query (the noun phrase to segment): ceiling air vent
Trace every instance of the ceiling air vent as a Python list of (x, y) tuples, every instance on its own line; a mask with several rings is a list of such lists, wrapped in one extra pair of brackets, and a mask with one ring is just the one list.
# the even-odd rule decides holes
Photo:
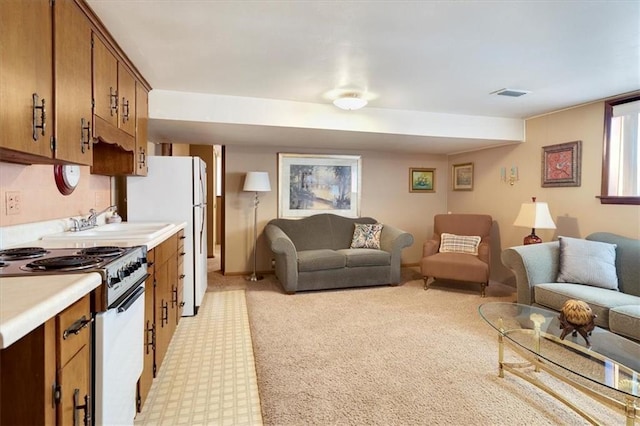
[(510, 89), (504, 88), (491, 93), (492, 94), (494, 94), (502, 96), (514, 97), (518, 97), (531, 93), (530, 91), (514, 89)]

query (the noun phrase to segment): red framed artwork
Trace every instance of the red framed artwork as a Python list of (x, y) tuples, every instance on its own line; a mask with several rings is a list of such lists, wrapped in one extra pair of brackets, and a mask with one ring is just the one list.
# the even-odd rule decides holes
[(570, 142), (542, 147), (542, 187), (568, 187), (581, 185), (581, 141)]

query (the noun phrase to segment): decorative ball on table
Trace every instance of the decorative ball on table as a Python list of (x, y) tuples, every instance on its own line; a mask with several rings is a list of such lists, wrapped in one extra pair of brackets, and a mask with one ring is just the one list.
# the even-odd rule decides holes
[(558, 318), (560, 322), (560, 327), (562, 331), (560, 339), (564, 339), (569, 332), (575, 337), (579, 333), (585, 340), (588, 346), (591, 346), (589, 337), (595, 327), (594, 320), (597, 316), (592, 311), (589, 305), (584, 301), (569, 299), (562, 306), (560, 314)]

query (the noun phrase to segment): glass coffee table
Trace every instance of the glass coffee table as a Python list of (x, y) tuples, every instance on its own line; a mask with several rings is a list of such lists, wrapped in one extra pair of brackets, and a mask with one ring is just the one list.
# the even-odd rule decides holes
[[(545, 372), (602, 403), (626, 413), (626, 425), (634, 425), (636, 419), (640, 419), (640, 345), (630, 340), (598, 327), (592, 333), (589, 347), (581, 336), (567, 335), (564, 339), (560, 339), (561, 330), (557, 312), (531, 306), (512, 303), (491, 302), (480, 305), (479, 310), (481, 317), (498, 332), (499, 377), (504, 377), (505, 370), (527, 381), (548, 393), (575, 411), (592, 424), (602, 424), (596, 418), (573, 404), (569, 399), (543, 382), (536, 375), (541, 371)], [(504, 362), (504, 342), (526, 361), (521, 363)]]

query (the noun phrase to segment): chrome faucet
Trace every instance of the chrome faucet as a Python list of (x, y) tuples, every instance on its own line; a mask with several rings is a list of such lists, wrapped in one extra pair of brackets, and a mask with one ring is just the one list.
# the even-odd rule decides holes
[(116, 205), (112, 205), (99, 212), (94, 209), (90, 209), (89, 214), (87, 218), (71, 218), (73, 225), (70, 229), (73, 233), (74, 232), (80, 231), (92, 228), (97, 226), (97, 217), (102, 214), (118, 207)]
[(112, 205), (108, 207), (99, 212), (96, 212), (95, 209), (90, 209), (90, 214), (87, 219), (87, 222), (88, 220), (90, 226), (93, 227), (97, 226), (97, 218), (98, 216), (111, 210), (117, 208), (117, 206), (116, 205)]

